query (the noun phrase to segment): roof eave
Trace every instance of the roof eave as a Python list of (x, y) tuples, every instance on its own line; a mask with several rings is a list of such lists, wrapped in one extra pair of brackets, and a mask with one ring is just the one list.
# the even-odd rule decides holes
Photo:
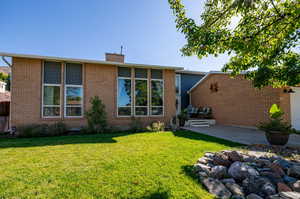
[(15, 57), (24, 58), (39, 59), (57, 61), (67, 61), (71, 62), (88, 63), (96, 64), (111, 65), (123, 66), (130, 67), (152, 68), (157, 69), (164, 69), (177, 70), (181, 70), (185, 69), (183, 67), (171, 66), (151, 65), (144, 64), (126, 63), (115, 62), (105, 61), (96, 60), (86, 59), (69, 58), (63, 57), (46, 56), (27, 54), (22, 54), (12, 53), (0, 52), (0, 56)]

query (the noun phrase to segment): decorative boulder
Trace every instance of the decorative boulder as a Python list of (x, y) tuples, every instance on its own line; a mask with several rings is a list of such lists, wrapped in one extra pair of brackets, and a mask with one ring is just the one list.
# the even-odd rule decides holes
[(292, 189), (296, 192), (300, 192), (300, 180), (297, 181), (291, 184)]
[(226, 155), (222, 154), (217, 154), (219, 155), (215, 155), (213, 159), (213, 163), (216, 165), (221, 165), (227, 167), (229, 167), (231, 165), (231, 161), (229, 161)]
[(231, 190), (231, 192), (233, 195), (244, 196), (244, 192), (242, 187), (235, 183), (226, 183), (225, 185), (230, 192)]
[(280, 176), (284, 176), (285, 174), (285, 173), (279, 164), (275, 163), (273, 163), (269, 166), (272, 170), (272, 171)]
[(250, 194), (245, 198), (248, 199), (263, 199), (263, 198), (256, 194), (252, 194), (254, 193)]
[(258, 176), (259, 174), (255, 169), (250, 166), (247, 165), (247, 164), (240, 162), (237, 161), (232, 164), (228, 170), (228, 174), (233, 178), (236, 180), (241, 181), (251, 176)]
[(241, 155), (236, 151), (225, 151), (224, 154), (227, 155), (229, 160), (233, 162), (239, 161), (242, 162), (243, 160), (243, 156)]
[(194, 167), (194, 171), (197, 173), (201, 171), (203, 171), (207, 173), (207, 174), (210, 173), (210, 169), (212, 169), (208, 166), (207, 165), (198, 163), (199, 164), (195, 164)]
[(277, 182), (277, 188), (278, 192), (288, 192), (292, 191), (290, 187), (287, 185), (283, 183), (279, 182), (278, 184)]
[(230, 198), (232, 194), (231, 193), (219, 180), (212, 178), (206, 178), (202, 180), (202, 182), (209, 192), (213, 194), (217, 197), (223, 199), (228, 199)]
[(219, 179), (225, 178), (227, 175), (227, 168), (224, 166), (214, 166), (211, 170), (210, 174), (212, 178), (213, 177)]
[(300, 178), (300, 166), (298, 165), (292, 165), (288, 170), (288, 175), (296, 178)]
[(296, 192), (280, 192), (279, 194), (282, 198), (287, 199), (300, 199), (300, 193)]

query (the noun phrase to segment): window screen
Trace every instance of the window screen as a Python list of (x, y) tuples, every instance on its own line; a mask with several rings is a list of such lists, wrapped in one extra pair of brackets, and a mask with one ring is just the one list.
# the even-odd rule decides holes
[(66, 84), (71, 85), (82, 85), (82, 64), (72, 63), (66, 63)]
[(53, 62), (45, 61), (44, 64), (44, 83), (47, 84), (60, 84), (61, 82), (61, 63), (57, 62)]
[(135, 70), (135, 78), (147, 78), (147, 69), (143, 69), (137, 68)]
[(119, 67), (118, 70), (118, 76), (121, 77), (129, 77), (130, 79), (131, 75), (131, 68), (121, 67)]
[(163, 79), (163, 75), (162, 70), (155, 69), (151, 69), (151, 78), (154, 79)]

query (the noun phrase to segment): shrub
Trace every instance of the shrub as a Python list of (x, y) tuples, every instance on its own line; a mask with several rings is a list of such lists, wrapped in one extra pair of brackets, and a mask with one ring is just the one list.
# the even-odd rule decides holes
[(130, 131), (134, 133), (140, 132), (144, 131), (143, 124), (139, 118), (131, 117)]
[(87, 118), (88, 124), (87, 128), (87, 132), (92, 133), (104, 133), (107, 128), (107, 115), (105, 111), (105, 106), (101, 100), (98, 96), (94, 96), (96, 97), (91, 98), (90, 102), (92, 105), (92, 106), (85, 114)]
[(37, 137), (54, 136), (65, 135), (67, 132), (67, 128), (65, 124), (61, 122), (60, 122), (49, 125), (47, 124), (34, 124), (24, 125), (17, 128), (18, 136), (19, 137)]
[(163, 122), (157, 121), (159, 122), (154, 122), (149, 126), (147, 126), (147, 130), (151, 132), (157, 132), (164, 131), (165, 127), (165, 124)]
[(273, 104), (269, 111), (269, 122), (265, 122), (260, 124), (258, 127), (259, 129), (264, 131), (267, 132), (273, 132), (290, 133), (295, 133), (295, 130), (291, 128), (291, 125), (286, 122), (283, 121), (282, 117), (284, 114), (284, 113), (277, 104)]

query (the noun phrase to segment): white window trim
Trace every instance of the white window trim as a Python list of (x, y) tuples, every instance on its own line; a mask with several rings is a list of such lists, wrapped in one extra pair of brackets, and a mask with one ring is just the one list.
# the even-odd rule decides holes
[[(84, 90), (83, 85), (77, 85), (65, 84), (64, 91), (64, 117), (67, 118), (83, 118), (84, 106), (83, 108), (84, 101), (83, 103), (84, 99), (83, 100), (84, 96)], [(81, 104), (79, 105), (67, 105), (67, 88), (70, 87), (81, 88), (82, 90), (82, 97)], [(67, 116), (67, 111), (65, 110), (70, 107), (80, 107), (81, 109), (81, 115), (79, 116)]]
[[(134, 97), (135, 95), (133, 108), (134, 110), (134, 117), (149, 117), (150, 113), (149, 106), (149, 79), (147, 78), (134, 78)], [(138, 80), (145, 80), (147, 83), (147, 106), (136, 106), (136, 83), (135, 81)], [(136, 108), (147, 108), (147, 114), (145, 115), (137, 115), (136, 112)], [(147, 77), (148, 75), (148, 69), (147, 71)]]
[[(42, 95), (41, 110), (41, 114), (43, 119), (48, 119), (61, 118), (61, 91), (62, 87), (61, 85), (63, 84), (54, 84), (44, 83), (44, 66), (45, 62), (43, 60), (42, 75)], [(59, 105), (44, 105), (44, 87), (47, 86), (55, 86), (60, 88), (60, 94)], [(59, 107), (59, 115), (57, 116), (45, 116), (44, 113), (44, 107)]]
[[(164, 97), (164, 89), (165, 91), (164, 79), (151, 79), (150, 82), (151, 85), (150, 86), (152, 86), (152, 81), (158, 81), (162, 82), (163, 86), (162, 84), (163, 89), (162, 98), (163, 102), (162, 106), (152, 106), (152, 88), (150, 87), (150, 116), (153, 117), (164, 117), (165, 115), (164, 111), (165, 109), (164, 104), (165, 106), (164, 100), (165, 102)], [(152, 108), (162, 108), (162, 114), (160, 115), (153, 115), (152, 112)]]
[[(117, 106), (116, 104), (117, 110), (117, 117), (132, 117), (133, 113), (133, 109), (132, 106), (133, 102), (132, 87), (133, 87), (132, 82), (132, 78), (130, 77), (121, 77), (117, 76), (117, 96), (116, 94), (117, 100), (116, 99)], [(119, 79), (124, 79), (131, 80), (130, 88), (131, 92), (131, 102), (130, 106), (120, 106), (118, 104), (119, 98), (118, 100), (119, 96)], [(121, 108), (123, 107), (130, 108), (131, 110), (131, 111), (130, 115), (119, 115), (119, 107)]]

